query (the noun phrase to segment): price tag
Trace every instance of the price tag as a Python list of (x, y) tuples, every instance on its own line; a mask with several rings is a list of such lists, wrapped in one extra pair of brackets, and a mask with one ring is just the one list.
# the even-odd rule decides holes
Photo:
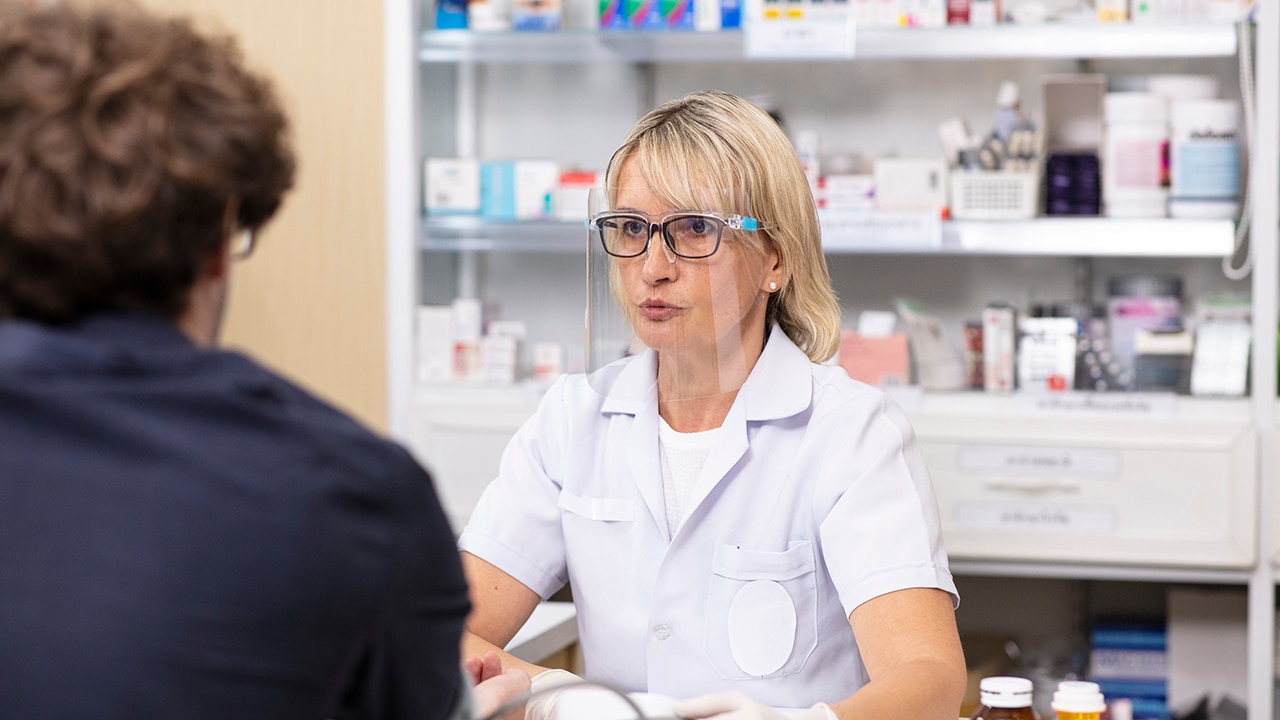
[(942, 246), (942, 224), (937, 212), (924, 211), (842, 210), (828, 210), (819, 212), (824, 248), (828, 250), (849, 250), (870, 251), (935, 250)]
[(848, 59), (854, 57), (856, 24), (846, 5), (826, 7), (808, 0), (749, 0), (746, 5), (747, 11), (743, 31), (745, 56), (754, 59)]

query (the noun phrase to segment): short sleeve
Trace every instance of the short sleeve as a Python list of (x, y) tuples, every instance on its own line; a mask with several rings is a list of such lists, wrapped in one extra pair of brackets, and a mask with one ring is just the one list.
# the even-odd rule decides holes
[(836, 430), (851, 442), (832, 443), (824, 468), (824, 482), (837, 498), (819, 525), (825, 560), (847, 615), (868, 599), (906, 588), (937, 588), (949, 593), (955, 606), (959, 600), (943, 545), (936, 498), (922, 452), (905, 414), (881, 391), (872, 391), (878, 399), (865, 412), (853, 406), (867, 404), (864, 400), (847, 405), (825, 421), (847, 425)]
[(567, 375), (549, 389), (535, 413), (517, 432), (503, 452), (497, 476), (484, 491), (458, 542), (459, 548), (489, 562), (545, 599), (567, 583), (567, 568), (559, 499), (563, 472), (566, 424), (565, 400)]

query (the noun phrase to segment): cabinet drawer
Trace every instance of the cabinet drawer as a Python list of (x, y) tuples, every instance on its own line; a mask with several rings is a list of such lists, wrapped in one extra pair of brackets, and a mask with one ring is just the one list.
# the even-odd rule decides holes
[(954, 559), (1076, 562), (1204, 567), (1248, 567), (1255, 561), (1257, 438), (1251, 423), (1156, 423), (1111, 419), (1095, 422), (1055, 419), (1003, 419), (969, 422), (962, 432), (956, 423), (918, 421), (916, 426), (938, 496), (944, 539), (949, 555)]

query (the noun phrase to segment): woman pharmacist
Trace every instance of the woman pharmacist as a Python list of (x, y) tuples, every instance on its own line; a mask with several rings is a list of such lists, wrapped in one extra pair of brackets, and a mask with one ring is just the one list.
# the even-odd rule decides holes
[[(839, 367), (821, 365), (838, 347), (839, 312), (823, 257), (814, 203), (801, 166), (785, 134), (768, 115), (743, 99), (719, 92), (702, 92), (665, 104), (642, 118), (612, 158), (592, 215), (593, 292), (614, 302), (640, 350), (583, 376), (566, 376), (549, 389), (535, 416), (516, 434), (459, 542), (475, 606), (464, 641), (464, 655), (476, 658), (507, 643), (540, 601), (570, 582), (576, 604), (586, 677), (628, 691), (672, 696), (681, 717), (744, 720), (890, 718), (954, 720), (966, 682), (954, 614), (957, 597), (940, 537), (935, 498), (921, 452), (904, 414), (880, 391), (851, 380)], [(505, 656), (503, 662), (531, 671), (536, 689), (576, 679)], [(534, 697), (526, 718), (554, 720), (557, 692)], [(600, 317), (601, 303), (592, 302), (593, 334), (617, 337)]]

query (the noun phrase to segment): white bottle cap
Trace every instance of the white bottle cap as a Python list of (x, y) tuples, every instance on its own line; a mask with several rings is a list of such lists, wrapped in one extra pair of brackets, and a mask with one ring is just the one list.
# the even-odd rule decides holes
[(1169, 104), (1164, 96), (1152, 93), (1130, 92), (1111, 92), (1104, 96), (1104, 113), (1106, 121), (1109, 125), (1124, 124), (1156, 124), (1163, 125), (1168, 122)]
[(1059, 683), (1058, 687), (1053, 696), (1052, 707), (1055, 711), (1073, 713), (1100, 713), (1106, 710), (1104, 698), (1097, 683), (1081, 681), (1064, 681)]
[(1148, 77), (1146, 85), (1147, 91), (1164, 96), (1171, 101), (1196, 100), (1207, 100), (1217, 98), (1218, 86), (1216, 77), (1209, 75), (1196, 75), (1162, 74)]
[(1007, 80), (1002, 82), (998, 90), (996, 101), (996, 107), (1009, 108), (1016, 106), (1020, 101), (1020, 95), (1019, 88), (1016, 82)]
[(1031, 680), (1019, 677), (996, 676), (984, 678), (980, 681), (980, 702), (987, 707), (996, 708), (1007, 708), (1030, 707), (1032, 703), (1033, 684)]

